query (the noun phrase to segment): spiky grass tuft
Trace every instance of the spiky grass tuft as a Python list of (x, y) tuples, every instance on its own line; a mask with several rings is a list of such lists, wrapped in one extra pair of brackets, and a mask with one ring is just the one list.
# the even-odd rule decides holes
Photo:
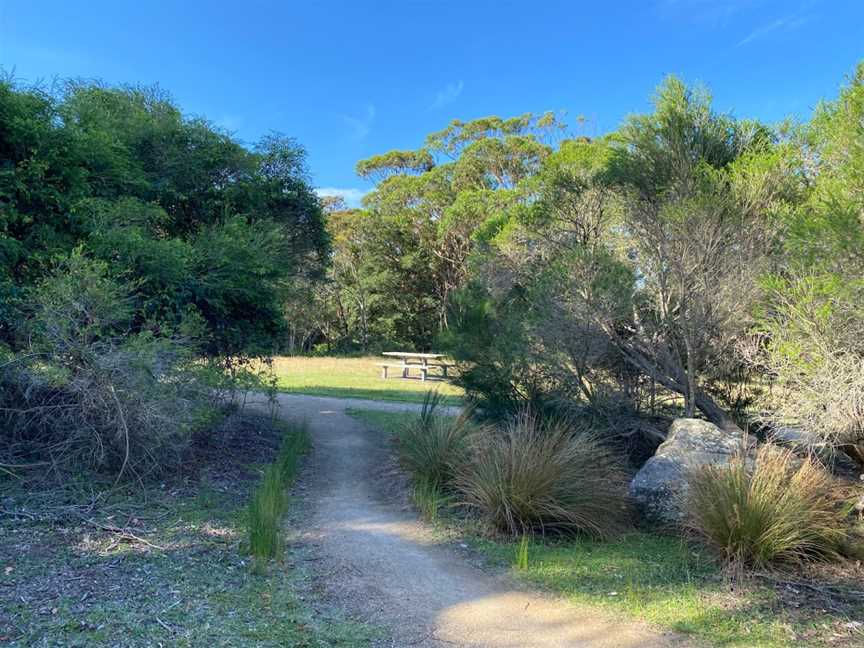
[(841, 515), (831, 491), (831, 478), (815, 458), (810, 457), (800, 460), (791, 451), (766, 444), (757, 451), (754, 462), (742, 455), (734, 458), (728, 466), (709, 466), (693, 471), (689, 476), (688, 510), (693, 528), (733, 566), (765, 567), (777, 562), (798, 562), (809, 559), (835, 557), (845, 537)]
[(249, 505), (247, 519), (248, 551), (258, 561), (264, 561), (278, 557), (284, 548), (284, 541), (282, 535), (282, 519), (288, 507), (288, 489), (295, 479), (301, 456), (308, 449), (309, 441), (308, 431), (305, 425), (289, 426), (284, 436), (276, 460), (265, 468), (261, 481), (255, 492)]
[(479, 440), (470, 460), (459, 468), (454, 484), (465, 503), (472, 507), (496, 529), (515, 535), (530, 533), (581, 533), (597, 537), (610, 537), (627, 528), (629, 514), (626, 491), (626, 476), (612, 452), (589, 430), (567, 420), (541, 421), (527, 411), (513, 418), (504, 428), (485, 435)]
[(414, 481), (412, 492), (412, 499), (415, 505), (425, 519), (430, 522), (434, 522), (438, 520), (443, 509), (450, 505), (451, 501), (451, 497), (447, 495), (440, 484), (427, 478), (421, 478)]
[(529, 564), (529, 551), (531, 539), (528, 534), (523, 534), (516, 548), (516, 556), (515, 565), (518, 571), (527, 571)]
[(425, 488), (435, 487), (440, 490), (448, 487), (458, 468), (468, 457), (470, 450), (470, 441), (477, 428), (470, 420), (470, 412), (465, 412), (458, 417), (444, 416), (437, 412), (442, 397), (436, 392), (428, 392), (419, 417), (405, 426), (398, 436), (399, 457), (402, 464), (411, 475), (415, 485)]

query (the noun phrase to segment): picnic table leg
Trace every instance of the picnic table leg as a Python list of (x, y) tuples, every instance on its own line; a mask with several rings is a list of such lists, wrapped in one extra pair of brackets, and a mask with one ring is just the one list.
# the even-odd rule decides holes
[(387, 379), (388, 375), (388, 370), (387, 366), (383, 366), (382, 369), (382, 377), (383, 379)]
[(403, 359), (402, 363), (403, 363), (402, 376), (403, 380), (408, 378), (408, 370), (409, 372), (407, 360)]

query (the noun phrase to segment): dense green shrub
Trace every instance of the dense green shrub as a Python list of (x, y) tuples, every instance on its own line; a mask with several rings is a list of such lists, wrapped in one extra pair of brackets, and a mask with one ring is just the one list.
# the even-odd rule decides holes
[(561, 532), (586, 534), (599, 537), (611, 536), (627, 527), (629, 517), (626, 490), (626, 476), (611, 452), (589, 431), (562, 420), (542, 422), (527, 411), (519, 414), (501, 429), (479, 438), (470, 461), (459, 467), (454, 484), (462, 500), (474, 509), (496, 529), (513, 534)]
[(864, 217), (864, 63), (860, 64), (836, 100), (820, 104), (810, 124), (804, 129), (801, 158), (818, 161), (818, 168), (800, 205), (787, 217), (788, 235), (784, 242), (786, 262), (782, 270), (764, 282), (768, 299), (760, 318), (766, 343), (756, 355), (760, 367), (775, 383), (760, 404), (771, 424), (782, 427), (795, 427), (821, 435), (824, 441), (844, 451), (864, 469)]
[(53, 271), (57, 261), (79, 246), (85, 255), (107, 261), (111, 277), (136, 283), (130, 332), (145, 328), (156, 319), (160, 325), (178, 326), (191, 306), (201, 315), (208, 331), (203, 349), (210, 354), (260, 353), (277, 347), (286, 328), (282, 302), (293, 278), (313, 279), (322, 277), (329, 250), (320, 204), (308, 180), (303, 149), (290, 138), (267, 136), (252, 151), (204, 120), (187, 118), (168, 96), (157, 89), (105, 86), (99, 83), (69, 82), (54, 94), (4, 81), (0, 81), (0, 322), (0, 338), (16, 349), (21, 342), (17, 324), (26, 314), (29, 289)]
[(449, 327), (438, 336), (438, 343), (458, 360), (460, 369), (454, 381), (465, 390), (468, 399), (490, 418), (506, 419), (527, 406), (536, 412), (545, 411), (555, 399), (556, 384), (543, 369), (543, 365), (537, 362), (529, 334), (528, 305), (524, 291), (515, 286), (505, 294), (494, 295), (478, 282), (472, 282), (460, 290), (454, 292), (450, 297)]
[(842, 522), (842, 515), (832, 494), (832, 479), (813, 457), (798, 460), (791, 451), (765, 444), (758, 450), (754, 461), (738, 455), (728, 466), (707, 466), (694, 471), (689, 476), (688, 510), (693, 528), (730, 563), (747, 566), (763, 567), (775, 562), (795, 562), (807, 559), (835, 557), (845, 534)]
[(0, 364), (0, 463), (15, 467), (49, 468), (56, 472), (93, 468), (123, 477), (140, 477), (176, 466), (215, 400), (226, 393), (220, 382), (251, 365), (248, 358), (273, 353), (287, 332), (285, 301), (295, 282), (312, 285), (322, 277), (330, 251), (320, 205), (307, 177), (304, 150), (290, 138), (269, 135), (251, 150), (203, 119), (188, 117), (159, 89), (108, 86), (91, 82), (62, 83), (52, 92), (20, 86), (3, 78), (0, 82), (0, 343), (8, 352)]

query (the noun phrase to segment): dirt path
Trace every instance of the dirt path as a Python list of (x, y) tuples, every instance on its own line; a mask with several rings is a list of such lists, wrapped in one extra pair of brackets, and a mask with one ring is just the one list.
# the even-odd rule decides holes
[(504, 576), (491, 574), (471, 564), (465, 551), (435, 543), (415, 514), (392, 495), (392, 471), (388, 479), (386, 467), (391, 464), (386, 437), (344, 413), (347, 407), (416, 412), (417, 405), (291, 395), (281, 395), (280, 400), (282, 416), (308, 420), (315, 444), (310, 467), (300, 484), (307, 502), (302, 525), (325, 593), (350, 612), (384, 629), (390, 636), (380, 645), (399, 647), (465, 647), (520, 648), (585, 647), (648, 648), (685, 645), (673, 635), (660, 635), (634, 623), (613, 623), (548, 596), (525, 590)]

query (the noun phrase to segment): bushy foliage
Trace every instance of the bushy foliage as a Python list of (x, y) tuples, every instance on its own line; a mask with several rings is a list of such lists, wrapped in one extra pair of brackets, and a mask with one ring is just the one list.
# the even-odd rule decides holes
[(626, 490), (626, 476), (612, 452), (591, 432), (563, 420), (543, 422), (528, 412), (522, 412), (501, 429), (479, 436), (470, 460), (459, 468), (454, 484), (461, 499), (497, 529), (511, 534), (546, 533), (582, 533), (597, 537), (611, 536), (627, 527), (629, 517)]
[(801, 155), (809, 172), (808, 185), (802, 201), (787, 219), (788, 235), (785, 240), (786, 264), (764, 281), (768, 297), (760, 318), (763, 344), (754, 352), (754, 363), (775, 380), (775, 386), (762, 401), (763, 417), (774, 425), (797, 427), (820, 435), (864, 466), (864, 273), (864, 119), (864, 67), (863, 63), (837, 100), (820, 105), (812, 123), (802, 132)]
[(25, 324), (29, 345), (24, 353), (9, 358), (0, 369), (0, 417), (3, 433), (0, 437), (0, 455), (5, 466), (43, 467), (42, 473), (52, 471), (61, 473), (83, 467), (109, 472), (119, 478), (142, 477), (174, 468), (181, 461), (201, 413), (216, 405), (192, 360), (196, 357), (198, 340), (203, 324), (191, 317), (175, 330), (134, 327), (133, 286), (112, 279), (105, 263), (90, 260), (76, 252), (59, 266), (58, 270), (34, 287), (29, 304), (30, 315)]
[(287, 330), (285, 300), (296, 284), (321, 280), (330, 251), (319, 202), (307, 179), (304, 150), (290, 138), (269, 135), (251, 150), (202, 119), (185, 117), (167, 95), (157, 89), (69, 81), (51, 92), (0, 82), (0, 344), (5, 351), (0, 374), (0, 464), (56, 469), (95, 468), (128, 479), (175, 467), (205, 409), (223, 392), (221, 365), (245, 366), (250, 356), (267, 355), (278, 348)]
[(282, 304), (286, 287), (293, 277), (321, 277), (329, 248), (319, 203), (307, 180), (302, 149), (289, 138), (267, 137), (251, 151), (203, 120), (186, 118), (164, 93), (153, 89), (130, 87), (115, 88), (93, 83), (67, 83), (54, 94), (4, 81), (0, 83), (0, 196), (0, 289), (11, 295), (0, 310), (0, 336), (14, 348), (18, 343), (16, 328), (31, 286), (52, 271), (57, 258), (80, 246), (86, 254), (109, 262), (113, 277), (136, 282), (134, 329), (155, 318), (169, 326), (177, 326), (191, 305), (201, 314), (208, 329), (206, 351), (211, 354), (258, 353), (277, 344), (286, 329)]
[[(766, 266), (771, 248), (771, 215), (780, 201), (784, 158), (772, 148), (772, 135), (766, 129), (713, 112), (708, 95), (671, 78), (658, 89), (653, 113), (630, 118), (619, 132), (602, 139), (568, 141), (542, 161), (536, 173), (516, 187), (522, 195), (483, 255), (476, 260), (475, 284), (450, 303), (469, 317), (451, 317), (451, 348), (458, 358), (475, 335), (477, 312), (485, 328), (518, 332), (496, 346), (501, 358), (518, 360), (499, 374), (498, 384), (481, 385), (483, 399), (493, 404), (510, 385), (529, 387), (532, 401), (568, 401), (601, 408), (613, 401), (634, 412), (658, 413), (656, 392), (680, 394), (688, 416), (697, 409), (722, 426), (736, 423), (715, 400), (723, 382), (740, 379), (733, 347), (748, 331), (748, 312), (757, 297), (756, 280)], [(482, 376), (495, 377), (496, 353), (479, 359), (463, 376), (468, 382)], [(517, 353), (506, 353), (511, 339)]]
[(738, 456), (727, 466), (706, 466), (689, 474), (688, 509), (693, 527), (705, 540), (716, 548), (726, 560), (736, 565), (762, 567), (781, 562), (791, 562), (836, 556), (844, 536), (843, 517), (832, 494), (832, 479), (812, 456), (800, 460), (789, 450), (763, 444), (752, 462), (744, 456)]
[(534, 362), (536, 349), (532, 344), (526, 313), (528, 302), (517, 289), (509, 295), (495, 295), (479, 281), (473, 281), (452, 295), (450, 305), (450, 327), (439, 335), (439, 343), (459, 360), (458, 378), (454, 379), (465, 391), (467, 399), (478, 406), (490, 418), (504, 419), (514, 415), (526, 405), (538, 412), (547, 410), (553, 397), (552, 380), (542, 365)]

